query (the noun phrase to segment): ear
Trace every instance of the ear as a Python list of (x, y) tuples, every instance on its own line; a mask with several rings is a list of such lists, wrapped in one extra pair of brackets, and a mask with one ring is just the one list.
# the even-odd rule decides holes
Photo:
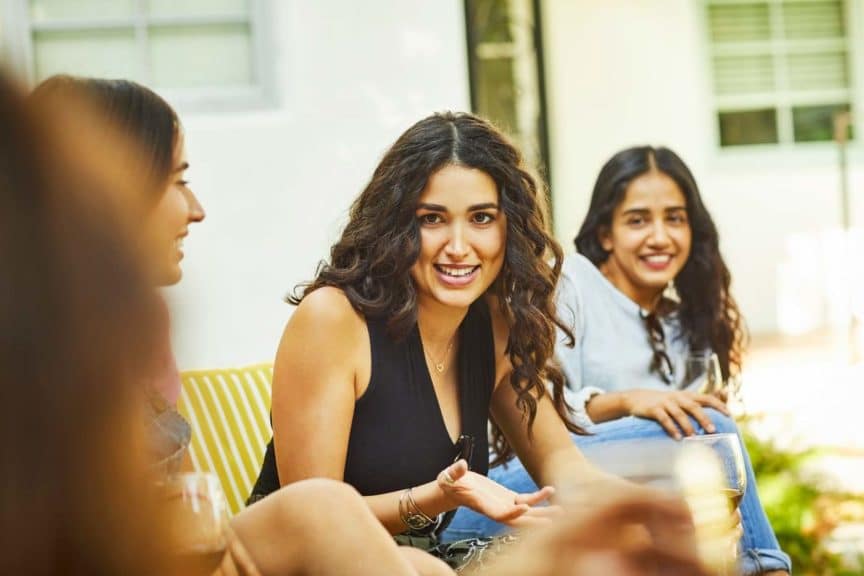
[(607, 226), (602, 226), (598, 228), (597, 235), (598, 240), (601, 246), (605, 252), (612, 252), (613, 244), (611, 236), (611, 229)]

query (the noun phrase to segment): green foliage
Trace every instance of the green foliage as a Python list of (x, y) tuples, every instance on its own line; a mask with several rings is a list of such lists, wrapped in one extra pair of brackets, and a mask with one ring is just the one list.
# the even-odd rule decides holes
[(783, 452), (772, 442), (758, 439), (749, 432), (746, 421), (740, 423), (743, 438), (747, 448), (759, 486), (760, 497), (782, 549), (790, 555), (795, 576), (861, 576), (864, 564), (856, 568), (845, 566), (841, 557), (831, 552), (824, 544), (827, 536), (836, 527), (838, 516), (836, 509), (852, 499), (850, 495), (833, 492), (824, 488), (819, 478), (804, 472), (804, 465), (823, 454), (820, 450), (812, 449), (795, 452)]

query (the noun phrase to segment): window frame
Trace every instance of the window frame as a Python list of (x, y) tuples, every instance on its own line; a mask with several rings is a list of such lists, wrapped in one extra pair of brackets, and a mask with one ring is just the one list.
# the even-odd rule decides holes
[[(734, 47), (717, 46), (713, 41), (709, 17), (710, 6), (747, 4), (754, 0), (702, 0), (699, 13), (703, 42), (706, 90), (709, 106), (712, 146), (721, 156), (756, 155), (795, 151), (807, 155), (817, 154), (834, 161), (834, 140), (795, 142), (792, 108), (796, 106), (829, 105), (833, 101), (845, 101), (853, 112), (852, 126), (854, 137), (848, 143), (851, 148), (864, 148), (863, 137), (864, 119), (862, 93), (864, 74), (864, 53), (859, 39), (861, 35), (862, 7), (860, 2), (845, 0), (846, 36), (841, 40), (806, 40), (790, 41), (772, 36), (769, 54), (788, 54), (795, 47), (837, 47), (845, 50), (847, 59), (848, 87), (843, 89), (808, 90), (806, 95), (787, 87), (774, 89), (770, 92), (742, 95), (717, 95), (714, 79), (714, 56), (718, 54), (754, 54), (753, 46), (742, 43)], [(772, 108), (776, 110), (778, 143), (770, 143), (721, 146), (719, 114), (723, 112), (733, 112), (737, 110), (754, 110), (759, 108)], [(769, 5), (770, 17), (774, 19), (781, 17), (780, 7), (786, 0), (763, 0)], [(786, 68), (786, 58), (780, 58), (782, 68)], [(772, 64), (772, 71), (777, 75), (777, 67)]]
[[(548, 107), (547, 103), (545, 59), (543, 51), (543, 38), (542, 7), (540, 0), (526, 0), (525, 8), (531, 13), (533, 28), (528, 36), (506, 42), (480, 42), (472, 21), (472, 0), (462, 0), (465, 22), (465, 35), (467, 54), (469, 94), (471, 103), (471, 111), (481, 114), (478, 91), (478, 66), (483, 59), (493, 59), (497, 57), (510, 57), (518, 52), (517, 45), (522, 41), (531, 46), (535, 59), (532, 63), (536, 73), (537, 123), (535, 134), (537, 142), (536, 158), (532, 158), (523, 148), (523, 153), (545, 181), (551, 181), (552, 173), (549, 144)], [(552, 201), (550, 197), (550, 214)], [(517, 59), (513, 58), (515, 64)]]
[[(272, 65), (266, 57), (272, 32), (266, 24), (270, 20), (267, 0), (248, 0), (248, 13), (244, 15), (182, 16), (159, 16), (151, 17), (146, 15), (146, 0), (133, 0), (135, 14), (130, 17), (97, 19), (93, 18), (72, 18), (57, 22), (33, 23), (29, 15), (29, 0), (9, 0), (3, 3), (4, 11), (0, 12), (0, 27), (6, 40), (0, 47), (0, 52), (8, 63), (30, 86), (36, 83), (33, 38), (34, 33), (39, 31), (134, 30), (138, 64), (144, 72), (142, 83), (152, 87), (184, 113), (232, 112), (271, 108), (276, 102), (276, 85)], [(167, 88), (152, 86), (147, 29), (151, 26), (179, 26), (241, 23), (248, 25), (250, 41), (250, 67), (251, 83), (246, 86), (204, 86), (192, 88)]]

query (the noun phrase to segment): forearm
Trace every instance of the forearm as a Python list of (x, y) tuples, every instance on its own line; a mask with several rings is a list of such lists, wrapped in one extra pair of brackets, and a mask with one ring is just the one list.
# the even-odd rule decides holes
[(588, 402), (586, 406), (586, 412), (594, 423), (598, 423), (613, 420), (630, 415), (630, 410), (627, 399), (627, 391), (620, 392), (610, 392), (593, 396)]
[[(400, 515), (400, 498), (404, 497), (405, 489), (372, 496), (366, 496), (365, 500), (374, 514), (378, 519), (391, 534), (399, 534), (405, 532), (407, 528)], [(452, 500), (445, 495), (438, 485), (437, 481), (432, 481), (421, 485), (413, 487), (411, 493), (417, 508), (424, 514), (433, 519), (439, 514), (456, 508), (458, 506)], [(403, 504), (407, 504), (407, 499)]]
[(592, 464), (575, 445), (571, 445), (569, 448), (557, 451), (548, 458), (540, 472), (540, 485), (552, 485), (559, 489), (569, 487), (575, 484), (591, 484), (608, 479), (608, 475)]

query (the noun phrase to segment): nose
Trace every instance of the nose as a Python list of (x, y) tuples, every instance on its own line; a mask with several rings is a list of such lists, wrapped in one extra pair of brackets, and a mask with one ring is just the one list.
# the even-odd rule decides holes
[(649, 243), (653, 246), (664, 246), (669, 243), (670, 239), (665, 223), (659, 218), (653, 225), (651, 230), (651, 234), (649, 238)]
[(202, 205), (196, 196), (189, 188), (184, 190), (184, 194), (189, 208), (189, 222), (202, 222), (206, 216), (206, 213)]
[(455, 223), (450, 229), (450, 236), (445, 247), (445, 252), (449, 258), (456, 260), (462, 259), (466, 257), (468, 252), (468, 244), (465, 237), (465, 233), (460, 223)]

